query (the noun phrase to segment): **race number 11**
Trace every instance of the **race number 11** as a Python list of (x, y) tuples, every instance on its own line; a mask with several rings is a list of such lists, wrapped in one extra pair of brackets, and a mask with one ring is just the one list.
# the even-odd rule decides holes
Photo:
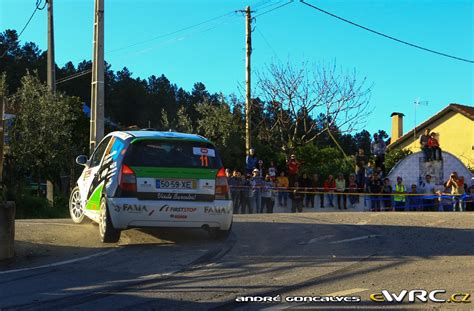
[(208, 167), (209, 163), (208, 162), (208, 156), (204, 155), (201, 155), (200, 158), (201, 162), (201, 166), (204, 167)]

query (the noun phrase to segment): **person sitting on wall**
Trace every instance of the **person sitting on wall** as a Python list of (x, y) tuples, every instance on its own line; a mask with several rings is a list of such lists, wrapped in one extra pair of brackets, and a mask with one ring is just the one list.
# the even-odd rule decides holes
[(431, 150), (429, 147), (428, 143), (430, 136), (430, 130), (428, 127), (426, 130), (425, 128), (425, 133), (420, 136), (420, 140), (419, 140), (421, 147), (425, 157), (425, 162), (431, 161), (432, 157)]
[(428, 146), (430, 150), (431, 154), (433, 160), (437, 160), (441, 161), (442, 159), (442, 152), (437, 139), (436, 138), (436, 133), (432, 132), (428, 140)]

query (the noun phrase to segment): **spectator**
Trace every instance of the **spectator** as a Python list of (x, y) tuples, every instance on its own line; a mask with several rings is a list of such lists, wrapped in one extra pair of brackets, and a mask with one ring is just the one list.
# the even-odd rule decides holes
[(336, 187), (336, 185), (333, 175), (329, 175), (327, 179), (324, 182), (324, 192), (328, 193), (327, 194), (327, 196), (330, 206), (330, 207), (334, 207), (333, 201), (334, 197), (334, 191)]
[(418, 211), (422, 210), (422, 208), (420, 202), (420, 197), (417, 195), (418, 193), (416, 184), (412, 184), (411, 187), (411, 191), (408, 193), (411, 194), (408, 198), (408, 210), (411, 211)]
[(460, 202), (460, 197), (464, 192), (464, 186), (463, 182), (458, 176), (457, 172), (453, 172), (450, 176), (449, 180), (446, 183), (447, 187), (452, 189), (451, 190), (451, 194), (453, 195), (452, 200), (453, 207), (453, 211), (462, 211), (461, 200)]
[(281, 171), (279, 177), (277, 177), (276, 185), (278, 189), (278, 201), (280, 206), (282, 206), (287, 207), (288, 193), (289, 180), (288, 179), (285, 175), (285, 171)]
[(378, 195), (378, 194), (382, 193), (383, 185), (383, 184), (379, 177), (377, 173), (374, 173), (371, 180), (369, 184), (369, 188), (370, 192), (371, 193), (375, 195), (372, 195), (370, 200), (371, 204), (371, 211), (380, 211), (382, 197)]
[(382, 167), (378, 166), (376, 167), (375, 168), (374, 172), (377, 172), (378, 175), (380, 180), (383, 180), (384, 176), (384, 169), (383, 171)]
[(257, 168), (259, 172), (260, 177), (262, 177), (262, 180), (265, 176), (265, 171), (264, 164), (263, 160), (259, 159), (257, 164)]
[(470, 186), (466, 192), (465, 207), (465, 211), (468, 211), (473, 212), (474, 210), (474, 186)]
[(432, 157), (431, 150), (429, 147), (428, 143), (430, 136), (430, 130), (431, 129), (427, 128), (425, 129), (425, 133), (420, 136), (420, 140), (419, 140), (421, 148), (424, 154), (425, 158), (425, 162), (431, 161)]
[(372, 180), (372, 177), (374, 173), (373, 162), (371, 161), (370, 160), (365, 168), (364, 188), (364, 189), (366, 192), (370, 192), (369, 185)]
[(225, 174), (227, 178), (228, 182), (229, 180), (232, 176), (231, 172), (229, 168), (226, 168), (225, 170)]
[[(356, 175), (354, 174), (350, 174), (349, 179), (348, 186), (348, 190), (350, 193), (354, 193), (358, 192), (358, 186), (356, 180)], [(354, 206), (358, 201), (358, 196), (356, 195), (349, 195), (349, 201), (350, 205), (349, 206), (350, 208), (354, 208)]]
[(261, 213), (262, 209), (261, 202), (261, 196), (263, 185), (263, 180), (259, 173), (259, 171), (256, 167), (253, 171), (253, 175), (251, 180), (252, 194), (252, 210), (253, 210), (257, 213)]
[[(385, 143), (381, 137), (376, 133), (372, 136), (374, 137), (374, 141), (372, 142), (370, 147), (371, 151), (375, 158), (375, 165), (376, 167), (380, 167), (384, 170), (384, 159), (386, 146)], [(379, 176), (380, 178), (383, 176)]]
[(247, 213), (252, 214), (253, 212), (251, 200), (253, 199), (251, 185), (251, 176), (252, 175), (248, 174), (242, 178), (242, 185), (240, 193), (241, 203), (240, 202), (241, 209), (241, 213), (243, 214)]
[(300, 164), (296, 159), (296, 158), (295, 154), (291, 154), (290, 159), (287, 160), (287, 169), (289, 181), (290, 185), (294, 185), (295, 181), (297, 181), (297, 178), (299, 170)]
[(384, 183), (383, 187), (382, 192), (384, 195), (382, 196), (383, 202), (383, 204), (385, 211), (391, 211), (392, 209), (392, 197), (391, 195), (393, 191), (393, 189), (388, 178), (384, 178)]
[(302, 187), (304, 192), (304, 196), (303, 207), (314, 207), (309, 205), (310, 201), (310, 197), (309, 199), (310, 194), (308, 192), (312, 191), (312, 179), (307, 175), (309, 174), (305, 173), (302, 176), (302, 177), (299, 182), (300, 187)]
[(422, 202), (423, 210), (426, 211), (436, 211), (435, 204), (435, 199), (431, 198), (426, 198), (429, 196), (433, 196), (435, 193), (435, 185), (432, 181), (431, 175), (427, 174), (425, 177), (425, 180), (421, 182), (420, 187), (420, 193), (424, 194), (425, 197), (423, 198), (421, 204)]
[(429, 147), (432, 159), (433, 160), (437, 160), (441, 161), (442, 159), (442, 152), (437, 139), (436, 138), (436, 134), (433, 132), (432, 131), (428, 140), (428, 147)]
[(270, 167), (268, 169), (268, 173), (273, 182), (276, 182), (277, 174), (277, 170), (274, 164), (274, 161), (270, 161)]
[(397, 177), (397, 182), (395, 186), (395, 191), (396, 195), (394, 195), (394, 205), (395, 211), (403, 211), (405, 210), (406, 196), (404, 195), (406, 191), (405, 186), (403, 183), (403, 180), (401, 176)]
[[(342, 173), (339, 173), (338, 176), (335, 181), (336, 186), (335, 188), (337, 195), (337, 201), (338, 209), (341, 209), (341, 205), (345, 209), (347, 209), (347, 205), (345, 192), (346, 188), (346, 181)], [(342, 200), (342, 204), (341, 203)]]
[(262, 202), (261, 211), (259, 212), (263, 213), (263, 209), (265, 208), (266, 209), (266, 213), (273, 213), (273, 192), (274, 184), (271, 179), (270, 175), (267, 174), (264, 181), (263, 185), (262, 194)]
[(242, 184), (242, 180), (240, 174), (240, 172), (236, 169), (234, 169), (231, 177), (229, 178), (228, 183), (230, 188), (232, 201), (233, 201), (234, 213), (238, 214), (241, 208), (241, 204), (240, 191)]
[[(313, 174), (312, 179), (313, 190), (316, 192), (319, 192), (320, 204), (320, 208), (324, 208), (324, 201), (323, 184), (321, 179), (320, 179), (318, 174)], [(314, 195), (310, 196), (310, 206), (314, 206), (314, 199), (315, 195), (313, 194)]]
[(252, 147), (250, 150), (249, 148), (249, 153), (246, 157), (246, 174), (252, 174), (254, 169), (257, 167), (258, 159), (255, 154), (255, 151)]
[(301, 212), (303, 211), (302, 205), (303, 203), (303, 195), (300, 191), (299, 184), (297, 180), (294, 184), (294, 188), (293, 191), (290, 192), (290, 195), (289, 195), (292, 201), (292, 213)]
[(365, 168), (368, 163), (368, 159), (364, 152), (363, 148), (359, 148), (358, 152), (355, 157), (355, 162), (356, 166), (355, 170), (356, 176), (356, 180), (358, 184), (359, 188), (364, 189)]
[(439, 195), (438, 201), (439, 199), (439, 210), (444, 211), (452, 211), (453, 209), (453, 201), (451, 196), (451, 199), (448, 195), (450, 192), (449, 186), (448, 188), (447, 183), (446, 181), (443, 185), (444, 186), (443, 190), (439, 190), (435, 193)]

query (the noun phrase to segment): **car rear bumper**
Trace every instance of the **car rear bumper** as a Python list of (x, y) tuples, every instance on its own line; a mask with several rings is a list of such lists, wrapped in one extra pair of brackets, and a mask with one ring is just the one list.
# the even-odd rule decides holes
[(210, 202), (182, 201), (148, 200), (140, 200), (133, 198), (107, 198), (110, 216), (114, 227), (117, 229), (126, 229), (132, 227), (172, 227), (195, 228), (200, 228), (207, 225), (211, 228), (219, 228), (222, 230), (226, 230), (230, 228), (232, 222), (233, 212), (232, 200), (217, 200)]

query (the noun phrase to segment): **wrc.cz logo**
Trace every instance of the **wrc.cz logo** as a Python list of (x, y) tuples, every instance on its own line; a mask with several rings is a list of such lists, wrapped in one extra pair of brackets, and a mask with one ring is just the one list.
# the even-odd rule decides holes
[(415, 303), (417, 300), (421, 302), (426, 303), (429, 301), (437, 303), (471, 303), (471, 293), (466, 293), (458, 292), (453, 294), (447, 299), (442, 298), (438, 295), (446, 294), (446, 290), (433, 290), (429, 292), (425, 290), (419, 289), (414, 290), (403, 290), (398, 294), (389, 292), (388, 290), (383, 290), (379, 293), (375, 293), (370, 295), (370, 300), (374, 302), (404, 303), (403, 302), (407, 296), (409, 303)]

